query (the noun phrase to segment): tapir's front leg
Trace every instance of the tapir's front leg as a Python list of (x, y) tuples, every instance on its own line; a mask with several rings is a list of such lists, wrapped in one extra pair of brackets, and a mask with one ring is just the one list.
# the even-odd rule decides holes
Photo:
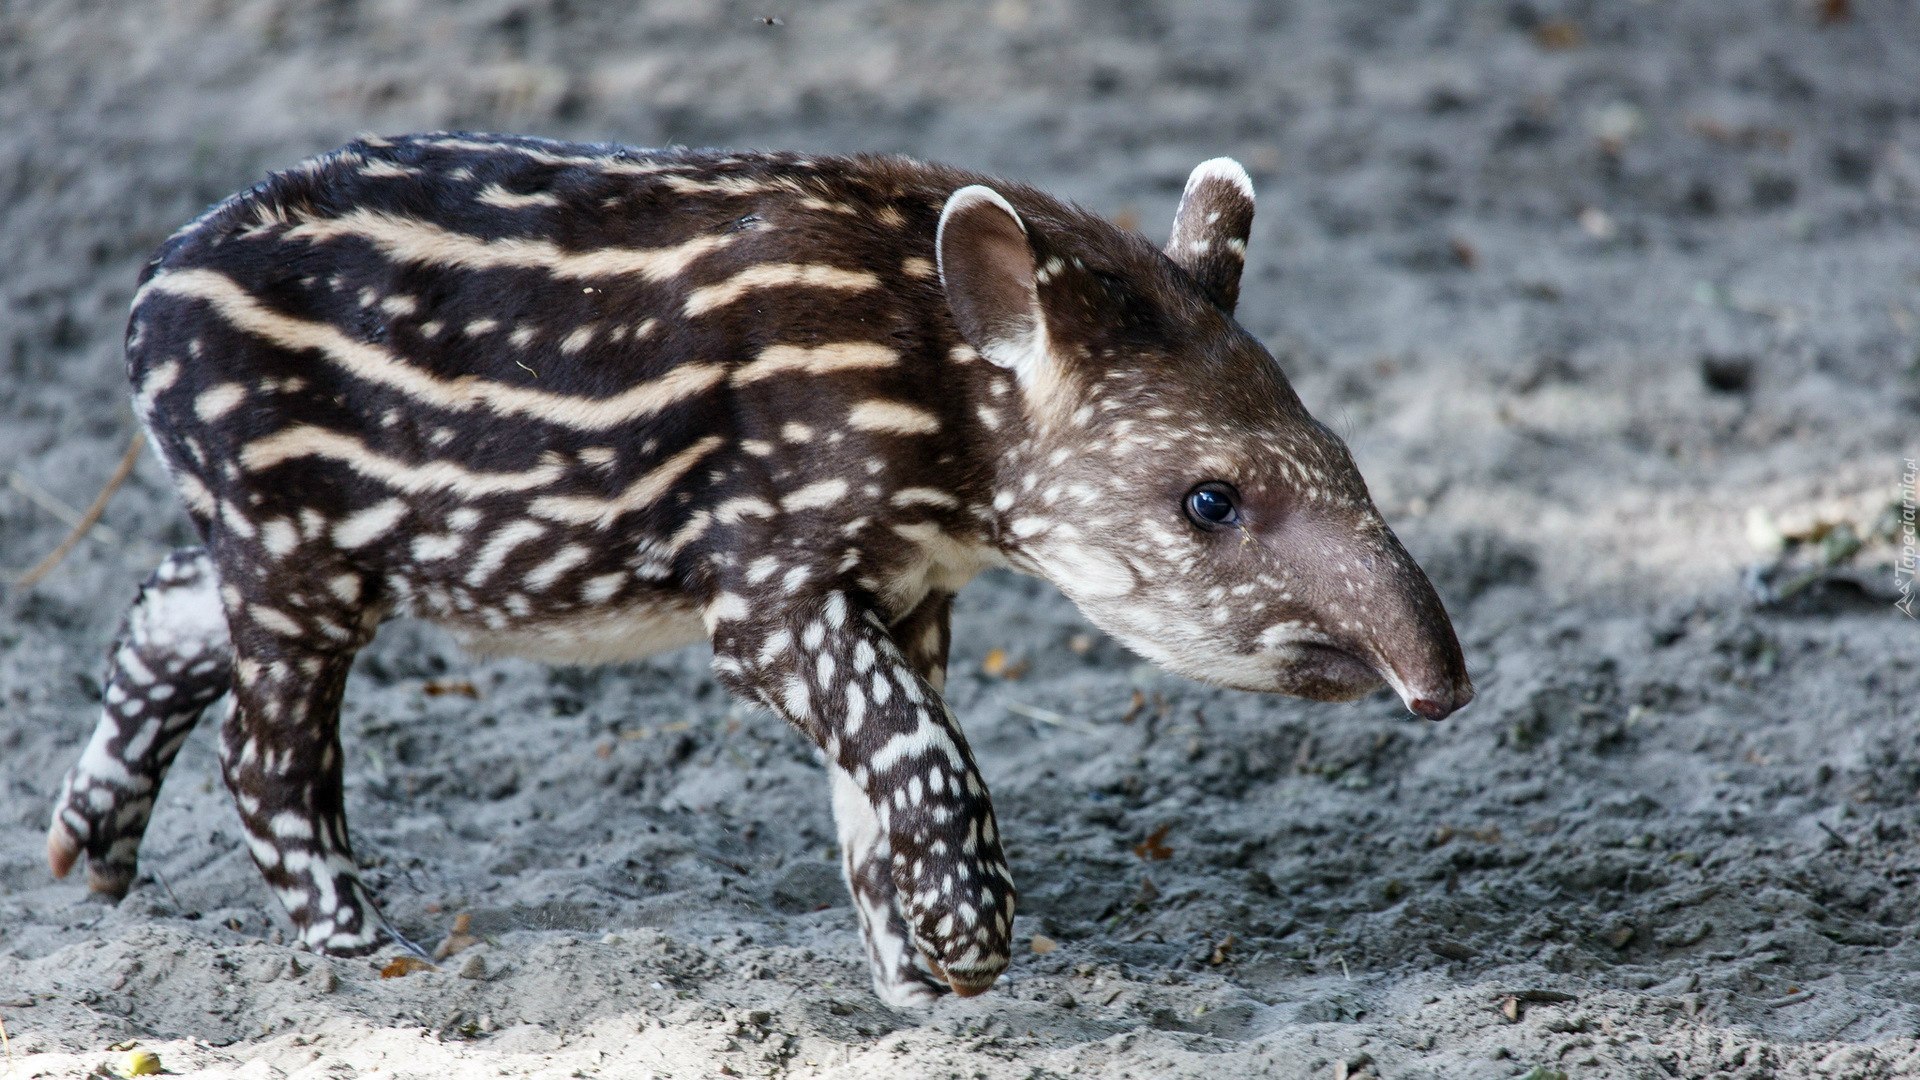
[[(876, 995), (891, 1005), (909, 1006), (930, 1004), (946, 992), (947, 984), (931, 975), (914, 941), (901, 894), (894, 881), (891, 845), (876, 810), (850, 774), (837, 763), (828, 762), (832, 783), (832, 807), (836, 822), (844, 875), (858, 915), (869, 959)], [(952, 593), (934, 592), (889, 628), (912, 669), (936, 691), (944, 689)]]
[[(845, 774), (835, 803), (863, 798), (890, 850), (891, 877), (906, 930), (935, 971), (963, 996), (985, 991), (1008, 965), (1015, 896), (987, 789), (945, 702), (890, 632), (885, 621), (851, 589), (829, 588), (799, 597), (783, 597), (775, 610), (755, 610), (739, 593), (721, 592), (708, 609), (718, 675), (733, 689), (774, 709), (822, 747), (830, 763)], [(907, 1002), (926, 999), (909, 985), (887, 990), (902, 980), (903, 968), (890, 962), (874, 971), (883, 996)], [(845, 826), (855, 817), (852, 806), (835, 810)], [(864, 901), (855, 881), (855, 903)]]

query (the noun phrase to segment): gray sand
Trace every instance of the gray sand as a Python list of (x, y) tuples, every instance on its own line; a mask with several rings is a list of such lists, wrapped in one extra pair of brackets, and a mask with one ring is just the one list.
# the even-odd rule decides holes
[[(460, 127), (627, 141), (911, 152), (1030, 180), (1163, 238), (1186, 170), (1222, 152), (1247, 162), (1261, 190), (1241, 318), (1273, 347), (1312, 410), (1347, 436), (1384, 512), (1448, 596), (1482, 696), (1443, 725), (1419, 723), (1383, 695), (1342, 707), (1214, 690), (1154, 672), (1096, 633), (1048, 585), (991, 574), (961, 596), (951, 695), (993, 785), (1022, 898), (1016, 965), (992, 995), (907, 1014), (874, 1000), (835, 868), (824, 778), (800, 738), (718, 690), (701, 649), (602, 671), (470, 660), (432, 629), (396, 623), (357, 665), (344, 718), (351, 813), (367, 874), (400, 927), (436, 942), (463, 911), (485, 940), (435, 972), (382, 981), (373, 960), (322, 959), (290, 949), (217, 778), (210, 730), (191, 740), (163, 795), (132, 896), (110, 908), (47, 876), (41, 847), (52, 796), (92, 725), (104, 647), (139, 578), (190, 531), (157, 464), (145, 460), (94, 536), (43, 586), (0, 599), (0, 1007), (18, 1076), (82, 1076), (132, 1038), (180, 1075), (259, 1078), (381, 1076), (1467, 1077), (1920, 1076), (1920, 628), (1881, 597), (1829, 591), (1783, 611), (1756, 611), (1743, 590), (1748, 514), (1858, 516), (1887, 501), (1920, 436), (1920, 20), (1902, 0), (1854, 0), (1852, 20), (1822, 27), (1812, 2), (1172, 3), (812, 4), (190, 0), (164, 5), (29, 0), (0, 11), (0, 465), (74, 506), (90, 500), (132, 433), (118, 343), (138, 267), (161, 238), (212, 200), (358, 132)], [(14, 488), (0, 489), (0, 566), (17, 572), (57, 542), (66, 527)], [(1030, 666), (1017, 680), (982, 673), (990, 648)], [(1163, 826), (1164, 860), (1133, 853)]]

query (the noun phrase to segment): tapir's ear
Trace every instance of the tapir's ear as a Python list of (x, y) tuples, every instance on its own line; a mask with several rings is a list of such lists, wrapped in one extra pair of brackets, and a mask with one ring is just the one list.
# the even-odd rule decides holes
[(1032, 386), (1050, 363), (1045, 322), (1038, 297), (1035, 258), (1024, 224), (1010, 204), (989, 186), (973, 185), (955, 191), (943, 209), (935, 239), (940, 282), (962, 338), (984, 357), (1016, 373), (1023, 385)]
[(1254, 213), (1254, 194), (1251, 180), (1244, 168), (1231, 158), (1220, 157), (1199, 164), (1190, 175), (1177, 211), (1166, 255), (1188, 272), (1221, 308), (1230, 314), (1236, 306), (1244, 261), (1244, 253)]

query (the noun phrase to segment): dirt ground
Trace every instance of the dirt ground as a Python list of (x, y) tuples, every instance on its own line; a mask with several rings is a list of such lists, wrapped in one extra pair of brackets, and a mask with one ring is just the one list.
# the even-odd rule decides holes
[(598, 671), (466, 659), (436, 630), (395, 623), (358, 665), (345, 712), (349, 806), (366, 872), (403, 930), (436, 942), (462, 912), (483, 940), (436, 972), (383, 981), (375, 961), (322, 959), (290, 949), (218, 780), (210, 729), (190, 741), (162, 797), (132, 896), (111, 908), (48, 876), (41, 845), (53, 795), (93, 724), (105, 646), (140, 577), (190, 531), (156, 462), (145, 459), (98, 529), (48, 581), (0, 599), (0, 1007), (13, 1077), (86, 1075), (134, 1039), (176, 1074), (213, 1077), (1319, 1077), (1882, 1077), (1920, 1074), (1920, 624), (1897, 611), (1897, 547), (1868, 545), (1841, 584), (1761, 608), (1743, 578), (1769, 536), (1896, 510), (1920, 434), (1920, 18), (1904, 0), (1636, 0), (879, 3), (334, 0), (29, 0), (0, 6), (0, 570), (22, 570), (66, 532), (49, 506), (87, 504), (133, 432), (118, 344), (139, 266), (159, 240), (214, 199), (358, 133), (463, 128), (660, 143), (910, 152), (1036, 182), (1162, 239), (1186, 170), (1218, 153), (1241, 158), (1261, 190), (1240, 317), (1272, 346), (1311, 409), (1348, 438), (1383, 510), (1447, 596), (1482, 692), (1469, 710), (1429, 726), (1383, 695), (1341, 707), (1215, 690), (1157, 673), (1094, 632), (1048, 585), (992, 574), (961, 595), (951, 696), (993, 785), (1022, 899), (1016, 965), (991, 995), (903, 1013), (874, 1000), (834, 861), (825, 780), (799, 738), (716, 687), (703, 649)]

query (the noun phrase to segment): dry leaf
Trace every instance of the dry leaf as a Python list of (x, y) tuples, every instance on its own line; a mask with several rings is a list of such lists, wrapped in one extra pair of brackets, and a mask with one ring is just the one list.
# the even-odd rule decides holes
[(1035, 934), (1031, 940), (1030, 946), (1033, 953), (1043, 955), (1053, 952), (1059, 947), (1055, 940), (1043, 935)]
[(1820, 26), (1827, 26), (1848, 21), (1852, 18), (1851, 0), (1821, 0), (1819, 5), (1818, 22)]
[(474, 682), (466, 680), (436, 680), (426, 681), (422, 686), (422, 690), (427, 696), (434, 697), (456, 695), (478, 700), (480, 693)]
[(1236, 943), (1236, 936), (1230, 932), (1224, 939), (1213, 946), (1209, 960), (1210, 965), (1218, 966), (1227, 962), (1229, 949)]
[(1011, 662), (1006, 650), (997, 647), (989, 650), (983, 659), (981, 667), (983, 673), (991, 677), (1018, 679), (1027, 672), (1029, 666), (1026, 661)]
[(1515, 996), (1506, 996), (1500, 1004), (1500, 1013), (1510, 1022), (1518, 1023), (1521, 1013), (1520, 1000)]
[(404, 955), (395, 958), (380, 969), (381, 979), (401, 978), (417, 972), (440, 970), (433, 964), (417, 957)]
[(1170, 831), (1171, 823), (1160, 825), (1142, 841), (1134, 846), (1132, 850), (1135, 855), (1145, 861), (1163, 861), (1169, 859), (1174, 853), (1172, 848), (1163, 842)]
[(435, 960), (443, 960), (481, 942), (482, 938), (471, 933), (471, 914), (462, 912), (456, 916), (451, 931), (435, 950), (434, 955)]

